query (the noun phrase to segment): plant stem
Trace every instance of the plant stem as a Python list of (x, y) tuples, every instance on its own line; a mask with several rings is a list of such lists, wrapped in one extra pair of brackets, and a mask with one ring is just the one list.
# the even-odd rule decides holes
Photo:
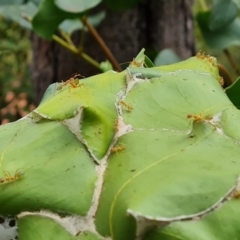
[(239, 71), (237, 63), (236, 63), (231, 54), (228, 50), (228, 49), (225, 48), (224, 50), (224, 54), (225, 54), (228, 60), (232, 66), (238, 76), (240, 75), (240, 71)]
[(93, 36), (98, 43), (100, 45), (104, 52), (107, 57), (117, 71), (122, 71), (121, 67), (113, 55), (110, 50), (105, 43), (94, 27), (88, 22), (86, 17), (84, 17), (80, 20), (82, 20), (83, 24), (87, 27), (89, 31)]
[(77, 49), (75, 45), (71, 45), (67, 42), (63, 40), (63, 39), (54, 34), (53, 36), (53, 40), (57, 42), (59, 44), (73, 53), (83, 58), (85, 61), (94, 66), (100, 70), (102, 71), (100, 67), (100, 64), (88, 55), (85, 53), (84, 53), (78, 49)]
[(83, 51), (84, 42), (85, 34), (85, 27), (83, 24), (83, 30), (82, 28), (80, 40), (79, 47), (78, 46), (79, 51)]
[(66, 41), (68, 43), (71, 45), (74, 45), (73, 40), (72, 42), (71, 36), (67, 33), (59, 29), (59, 31), (62, 36)]
[(80, 55), (78, 56), (80, 56), (86, 61), (100, 70), (101, 70), (102, 73), (102, 69), (100, 68), (100, 64), (95, 60), (85, 53), (83, 52), (78, 54)]
[[(95, 60), (85, 53), (82, 52), (82, 49), (77, 49), (77, 48), (72, 41), (69, 35), (65, 35), (65, 33), (61, 32), (63, 36), (66, 40), (66, 41), (61, 38), (53, 33), (53, 37), (52, 35), (53, 40), (59, 44), (73, 53), (83, 58), (85, 61), (94, 66), (102, 72), (102, 69), (100, 68), (100, 64)], [(23, 13), (22, 12), (22, 17), (28, 21), (31, 22), (32, 20), (30, 17)]]
[(59, 44), (73, 53), (76, 54), (78, 53), (78, 49), (73, 45), (71, 45), (67, 42), (65, 41), (61, 38), (54, 34), (53, 35), (52, 37), (54, 41), (55, 41)]

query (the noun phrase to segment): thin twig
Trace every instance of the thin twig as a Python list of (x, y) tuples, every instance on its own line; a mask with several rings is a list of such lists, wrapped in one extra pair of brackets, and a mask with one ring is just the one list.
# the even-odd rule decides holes
[(117, 71), (122, 71), (121, 67), (115, 58), (110, 50), (101, 37), (93, 26), (88, 22), (86, 17), (84, 17), (80, 20), (82, 20), (83, 24), (87, 27), (89, 31), (93, 36), (98, 43), (100, 45), (104, 52), (107, 57)]
[(62, 36), (69, 44), (74, 45), (73, 40), (72, 42), (71, 36), (67, 33), (59, 29), (59, 31)]
[(232, 66), (238, 76), (240, 75), (240, 71), (239, 71), (237, 63), (236, 63), (231, 54), (228, 50), (228, 49), (225, 48), (223, 51), (224, 51), (224, 53), (226, 56), (228, 60)]
[(54, 40), (62, 46), (64, 47), (73, 53), (83, 58), (85, 61), (94, 66), (100, 70), (102, 71), (100, 67), (100, 64), (95, 60), (85, 53), (78, 49), (77, 49), (75, 45), (71, 45), (67, 42), (62, 39), (56, 35), (54, 33), (53, 37), (53, 41)]
[(81, 31), (81, 35), (80, 39), (79, 48), (78, 46), (79, 51), (83, 51), (84, 47), (85, 32), (85, 27), (83, 24), (83, 27)]
[(53, 33), (52, 39), (65, 48), (72, 52), (72, 53), (77, 54), (78, 52), (78, 50), (75, 46), (70, 44), (58, 36), (54, 34)]
[[(85, 61), (94, 66), (101, 71), (103, 71), (102, 70), (99, 63), (95, 60), (85, 53), (82, 52), (82, 49), (78, 49), (74, 44), (69, 36), (70, 35), (64, 35), (63, 31), (62, 33), (61, 31), (62, 36), (66, 39), (66, 41), (60, 37), (54, 34), (52, 35), (52, 39), (59, 44), (70, 51), (74, 54), (75, 54), (83, 58)], [(28, 21), (31, 22), (32, 20), (30, 17), (23, 13), (22, 12), (22, 17)]]

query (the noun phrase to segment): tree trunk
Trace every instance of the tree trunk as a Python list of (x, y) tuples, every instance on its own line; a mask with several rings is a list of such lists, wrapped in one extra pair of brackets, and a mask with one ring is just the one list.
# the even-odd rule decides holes
[[(157, 52), (165, 48), (172, 48), (180, 57), (185, 58), (189, 57), (195, 54), (193, 34), (193, 21), (191, 12), (192, 0), (145, 0), (132, 9), (120, 12), (112, 11), (102, 6), (98, 7), (106, 10), (106, 17), (97, 28), (97, 30), (113, 53), (119, 63), (130, 62), (142, 48)], [(99, 73), (96, 69), (54, 42), (50, 42), (40, 39), (34, 33), (32, 38), (33, 54), (33, 60), (31, 70), (31, 78), (34, 86), (35, 98), (35, 104), (39, 103), (48, 85), (54, 82), (68, 79), (74, 73), (79, 73), (87, 77)], [(85, 40), (85, 52), (99, 62), (107, 60), (102, 50), (90, 35), (86, 33)], [(80, 33), (76, 32), (73, 37), (75, 43), (79, 43), (80, 39)]]

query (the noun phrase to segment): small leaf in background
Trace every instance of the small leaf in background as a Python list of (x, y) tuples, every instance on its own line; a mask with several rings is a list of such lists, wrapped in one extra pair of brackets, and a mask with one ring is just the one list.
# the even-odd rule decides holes
[(55, 0), (55, 3), (57, 7), (65, 11), (73, 13), (83, 12), (89, 9), (94, 7), (100, 3), (102, 1), (100, 0), (80, 0), (82, 1), (76, 0), (67, 0), (69, 1), (63, 0)]
[(169, 49), (168, 50), (167, 48), (159, 52), (154, 61), (154, 63), (156, 66), (172, 64), (180, 61), (181, 60), (173, 50)]
[(238, 8), (237, 4), (231, 1), (225, 0), (221, 0), (223, 1), (218, 1), (214, 4), (210, 15), (209, 22), (209, 29), (213, 31), (220, 29), (226, 26), (232, 22), (237, 16), (238, 12)]
[(83, 28), (83, 26), (82, 22), (78, 19), (68, 19), (64, 20), (59, 26), (59, 29), (69, 34), (70, 36), (74, 31), (79, 30)]
[(150, 68), (155, 66), (153, 62), (151, 60), (146, 54), (145, 56), (145, 63), (146, 67)]
[(150, 67), (154, 67), (154, 65), (150, 58), (146, 55), (144, 54), (145, 50), (144, 47), (133, 60), (134, 61), (130, 62), (129, 67), (135, 67), (139, 68), (140, 67), (145, 67), (143, 66), (150, 68)]
[(144, 62), (145, 58), (145, 53), (144, 55), (145, 49), (143, 48), (134, 59), (136, 63), (137, 62), (140, 63)]
[(32, 21), (33, 28), (36, 33), (42, 38), (50, 40), (52, 36), (58, 27), (60, 23), (66, 19), (72, 19), (79, 18), (85, 14), (83, 12), (79, 13), (73, 13), (64, 11), (60, 9), (54, 4), (54, 0), (43, 0), (36, 15), (34, 17)]
[[(67, 19), (62, 22), (59, 26), (59, 28), (70, 35), (74, 32), (74, 31), (79, 30), (83, 28), (83, 26), (82, 22), (78, 19)], [(88, 17), (88, 22), (90, 22), (93, 26), (97, 26), (105, 17), (105, 12), (103, 11), (100, 12), (94, 15)]]
[(209, 28), (209, 25), (210, 11), (206, 11), (208, 12), (199, 12), (196, 16), (196, 20), (198, 23), (205, 41), (208, 46), (209, 47), (215, 49), (223, 49), (228, 47), (232, 45), (240, 45), (240, 18), (235, 18), (233, 22), (224, 27), (220, 29), (215, 31), (211, 31)]
[(123, 0), (119, 1), (113, 0), (105, 0), (106, 5), (111, 9), (114, 10), (125, 10), (135, 6), (138, 2), (141, 2), (138, 0)]
[(87, 17), (89, 18), (87, 18), (90, 23), (94, 26), (98, 26), (105, 17), (106, 15), (105, 11), (102, 11), (94, 15), (90, 16)]
[(113, 70), (113, 68), (111, 64), (108, 60), (105, 61), (100, 63), (100, 67), (103, 72), (110, 71), (108, 70)]
[(239, 109), (240, 107), (240, 94), (239, 96), (240, 90), (240, 76), (232, 85), (226, 88), (226, 90), (225, 90), (227, 95), (233, 104)]

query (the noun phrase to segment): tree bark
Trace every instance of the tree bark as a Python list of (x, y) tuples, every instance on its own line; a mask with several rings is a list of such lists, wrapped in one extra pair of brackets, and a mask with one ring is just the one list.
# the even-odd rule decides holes
[[(192, 0), (146, 0), (141, 2), (134, 8), (119, 12), (109, 10), (102, 5), (98, 9), (105, 9), (106, 13), (106, 17), (97, 28), (97, 30), (113, 53), (119, 63), (130, 62), (142, 48), (145, 48), (157, 52), (165, 48), (172, 48), (180, 57), (185, 58), (189, 57), (195, 54), (194, 40), (193, 35), (193, 20), (191, 12)], [(33, 83), (35, 95), (35, 104), (39, 103), (48, 85), (54, 82), (68, 79), (74, 73), (79, 73), (87, 77), (99, 73), (95, 68), (86, 63), (81, 59), (55, 43), (46, 41), (38, 38), (34, 33), (32, 38), (33, 60), (31, 68), (31, 78)], [(107, 60), (103, 52), (89, 33), (85, 35), (84, 51), (99, 62)], [(73, 36), (74, 42), (78, 44), (80, 40), (80, 33), (76, 32)]]

